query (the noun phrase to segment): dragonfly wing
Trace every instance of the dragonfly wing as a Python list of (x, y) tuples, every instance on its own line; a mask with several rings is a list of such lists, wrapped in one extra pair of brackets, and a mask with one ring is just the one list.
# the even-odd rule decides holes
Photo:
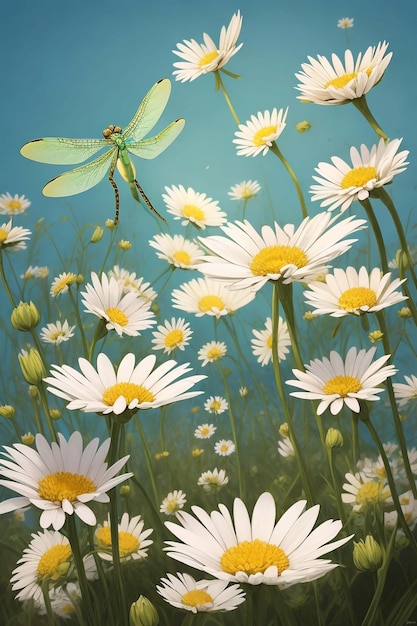
[(23, 145), (19, 152), (25, 157), (38, 162), (52, 164), (74, 164), (81, 163), (92, 156), (101, 149), (109, 145), (114, 145), (113, 141), (106, 139), (85, 139), (55, 138), (45, 137), (47, 138), (36, 139)]
[(156, 157), (160, 154), (174, 141), (184, 128), (185, 124), (185, 120), (181, 118), (173, 122), (158, 134), (148, 139), (132, 143), (126, 142), (126, 147), (128, 152), (145, 159), (152, 159)]
[(43, 194), (48, 197), (61, 197), (75, 195), (83, 192), (95, 186), (102, 180), (109, 168), (112, 159), (117, 157), (118, 151), (116, 146), (101, 156), (85, 165), (64, 173), (56, 177), (47, 183), (43, 189)]
[(123, 139), (127, 139), (131, 137), (134, 141), (138, 141), (144, 137), (154, 126), (157, 122), (162, 114), (165, 108), (169, 98), (171, 90), (171, 83), (169, 79), (162, 79), (155, 84), (148, 92), (143, 99), (131, 122), (127, 126), (123, 134)]

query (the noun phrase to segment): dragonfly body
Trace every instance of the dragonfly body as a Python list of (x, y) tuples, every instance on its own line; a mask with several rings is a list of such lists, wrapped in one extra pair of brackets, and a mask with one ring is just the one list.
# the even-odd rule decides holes
[(147, 159), (152, 159), (159, 155), (173, 142), (183, 129), (185, 123), (184, 119), (177, 119), (158, 134), (147, 139), (142, 139), (154, 126), (162, 114), (169, 99), (171, 84), (168, 79), (162, 79), (155, 84), (146, 95), (131, 121), (124, 130), (119, 126), (108, 126), (103, 132), (104, 139), (79, 139), (46, 137), (28, 142), (21, 149), (21, 154), (27, 158), (43, 163), (58, 164), (71, 164), (82, 163), (103, 148), (108, 148), (102, 155), (86, 164), (57, 176), (46, 184), (43, 190), (44, 195), (50, 197), (63, 197), (77, 194), (92, 188), (100, 182), (107, 172), (115, 193), (116, 208), (114, 220), (117, 224), (119, 213), (119, 191), (113, 176), (116, 166), (124, 180), (128, 183), (133, 197), (139, 202), (141, 197), (149, 208), (160, 218), (164, 219), (154, 208), (136, 179), (136, 169), (129, 155)]

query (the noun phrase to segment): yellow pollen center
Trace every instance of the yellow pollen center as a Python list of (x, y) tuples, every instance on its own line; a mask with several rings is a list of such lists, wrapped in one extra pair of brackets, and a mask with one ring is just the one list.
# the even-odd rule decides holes
[(244, 187), (241, 192), (241, 195), (242, 199), (247, 200), (253, 197), (254, 194), (253, 194), (252, 190), (248, 187)]
[(342, 397), (346, 397), (350, 393), (356, 393), (360, 390), (362, 386), (360, 380), (356, 377), (345, 375), (338, 375), (328, 380), (324, 386), (323, 391), (326, 394), (331, 395), (336, 394)]
[(209, 435), (210, 431), (209, 427), (205, 426), (207, 427), (201, 427), (200, 430), (200, 434), (205, 436)]
[(203, 210), (198, 207), (194, 205), (187, 204), (183, 206), (182, 211), (184, 217), (197, 221), (203, 221), (205, 218), (205, 214)]
[(57, 331), (53, 333), (51, 333), (50, 338), (51, 340), (56, 341), (57, 341), (59, 337), (65, 337), (65, 332), (63, 331)]
[[(140, 543), (137, 537), (126, 531), (118, 531), (119, 550), (120, 556), (124, 558), (138, 551), (140, 546)], [(96, 538), (100, 547), (110, 551), (112, 545), (111, 536), (111, 531), (109, 526), (99, 528), (96, 532)]]
[(222, 444), (220, 447), (220, 451), (225, 453), (229, 451), (229, 446), (226, 444)]
[(189, 591), (182, 596), (181, 601), (184, 605), (190, 606), (192, 607), (203, 606), (213, 602), (213, 599), (206, 591), (202, 590), (196, 589)]
[(378, 503), (380, 495), (380, 487), (379, 483), (372, 481), (368, 481), (360, 487), (356, 496), (356, 500), (357, 504), (374, 504)]
[(14, 200), (10, 200), (7, 204), (8, 209), (9, 209), (14, 212), (15, 211), (17, 211), (22, 208), (22, 203), (18, 200), (12, 199)]
[(225, 307), (223, 300), (219, 296), (213, 295), (207, 295), (200, 298), (198, 305), (200, 311), (204, 313), (211, 311), (215, 309), (222, 311)]
[(207, 353), (207, 359), (211, 361), (215, 361), (221, 358), (222, 357), (222, 353), (218, 348), (214, 347), (215, 348), (211, 348)]
[(340, 183), (341, 189), (348, 189), (352, 187), (365, 187), (368, 182), (372, 180), (377, 178), (377, 171), (375, 167), (371, 166), (362, 166), (351, 169), (349, 172), (347, 172)]
[(38, 578), (42, 579), (57, 580), (66, 574), (71, 565), (70, 561), (72, 557), (72, 554), (70, 546), (66, 544), (59, 544), (50, 548), (44, 553), (40, 559), (36, 570)]
[[(67, 287), (71, 285), (76, 279), (76, 277), (74, 274), (70, 274), (66, 276), (65, 276), (58, 281), (53, 288), (52, 291), (55, 295), (59, 293)], [(0, 233), (0, 238), (1, 236), (1, 231)]]
[(9, 232), (4, 229), (0, 228), (0, 243), (2, 243), (7, 239)]
[(129, 320), (128, 319), (124, 312), (120, 309), (116, 307), (111, 307), (107, 309), (106, 308), (105, 312), (108, 317), (110, 321), (121, 326), (125, 326), (127, 325)]
[(272, 349), (272, 334), (270, 334), (267, 339), (266, 344), (266, 345), (268, 349)]
[(172, 512), (172, 513), (177, 511), (179, 508), (179, 506), (177, 500), (173, 499), (166, 503), (165, 508), (167, 511)]
[(215, 400), (211, 403), (211, 405), (210, 407), (213, 412), (217, 412), (221, 407), (221, 403), (219, 401)]
[(277, 131), (277, 125), (270, 125), (260, 129), (254, 134), (253, 139), (253, 144), (256, 146), (261, 146), (271, 142), (271, 136), (276, 135)]
[(61, 502), (65, 499), (71, 502), (75, 501), (79, 495), (96, 492), (96, 485), (90, 478), (82, 474), (61, 471), (44, 476), (38, 483), (38, 494), (42, 499), (54, 502)]
[[(358, 72), (354, 72), (352, 73), (348, 73), (330, 80), (324, 86), (325, 89), (331, 86), (337, 89), (343, 89), (347, 84), (358, 76)], [(371, 75), (373, 67), (366, 68), (366, 70), (362, 68), (361, 71), (366, 73), (368, 77)]]
[(290, 563), (288, 557), (282, 549), (275, 545), (256, 539), (252, 541), (244, 541), (226, 550), (221, 558), (220, 564), (223, 571), (230, 574), (234, 575), (238, 572), (244, 572), (249, 575), (259, 573), (263, 573), (268, 568), (276, 565), (279, 575), (285, 570), (289, 568)]
[(258, 276), (265, 276), (269, 274), (279, 274), (283, 266), (290, 265), (294, 265), (299, 268), (305, 266), (308, 262), (307, 256), (303, 250), (295, 246), (277, 245), (266, 247), (259, 251), (253, 258), (249, 266), (253, 275)]
[(219, 56), (219, 52), (216, 50), (210, 52), (205, 54), (200, 60), (199, 63), (199, 67), (203, 67), (210, 64)]
[(184, 341), (184, 334), (182, 330), (178, 329), (175, 329), (169, 332), (168, 332), (164, 339), (164, 345), (168, 348), (173, 348), (177, 346), (179, 344)]
[(179, 263), (185, 265), (189, 265), (191, 261), (191, 257), (189, 253), (183, 250), (178, 250), (180, 251), (176, 251), (173, 255), (173, 258)]
[(370, 308), (375, 306), (377, 302), (377, 297), (375, 292), (373, 289), (362, 287), (353, 287), (343, 292), (338, 299), (338, 304), (339, 308), (344, 310), (349, 311), (365, 306)]
[(139, 403), (148, 402), (153, 402), (155, 398), (154, 394), (143, 386), (128, 382), (120, 382), (106, 389), (103, 394), (102, 401), (109, 406), (112, 406), (121, 395), (125, 398), (127, 404), (130, 404), (133, 400), (137, 399)]

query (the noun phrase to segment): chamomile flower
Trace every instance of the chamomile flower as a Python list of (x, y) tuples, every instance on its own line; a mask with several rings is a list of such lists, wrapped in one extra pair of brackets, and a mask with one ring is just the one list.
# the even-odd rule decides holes
[(256, 116), (252, 115), (250, 119), (244, 124), (239, 125), (239, 130), (235, 132), (235, 138), (232, 143), (236, 144), (237, 151), (237, 155), (244, 156), (256, 156), (260, 154), (264, 156), (267, 154), (273, 143), (281, 134), (285, 128), (288, 109), (279, 109), (279, 112), (275, 107), (271, 112), (265, 109), (264, 113), (259, 111)]
[(332, 164), (321, 162), (315, 170), (319, 176), (312, 176), (318, 184), (310, 186), (313, 201), (320, 201), (320, 207), (326, 207), (331, 211), (339, 208), (342, 213), (356, 200), (363, 201), (369, 197), (372, 191), (392, 182), (394, 176), (406, 170), (408, 163), (406, 159), (409, 153), (406, 149), (398, 153), (402, 139), (395, 139), (387, 143), (381, 138), (378, 144), (372, 146), (370, 151), (363, 143), (359, 150), (352, 146), (350, 150), (351, 166), (338, 157), (331, 157)]
[(204, 193), (195, 192), (190, 186), (187, 190), (181, 185), (177, 186), (173, 185), (172, 187), (165, 187), (166, 194), (161, 195), (167, 207), (169, 213), (173, 215), (175, 220), (182, 220), (181, 224), (185, 226), (190, 223), (200, 229), (204, 229), (208, 226), (220, 226), (226, 222), (226, 214), (220, 208), (217, 201), (214, 201)]
[[(153, 531), (153, 529), (144, 530), (144, 522), (139, 515), (130, 518), (128, 513), (124, 513), (118, 526), (118, 533), (119, 555), (121, 563), (126, 563), (130, 561), (146, 558), (149, 546), (154, 542), (148, 538)], [(103, 525), (98, 525), (94, 534), (94, 544), (98, 555), (101, 559), (112, 562), (113, 558), (112, 553), (112, 547), (110, 517), (108, 515), (108, 520), (103, 522)]]
[(160, 513), (163, 513), (168, 516), (175, 515), (178, 511), (182, 509), (186, 503), (186, 495), (183, 491), (179, 490), (174, 490), (173, 492), (169, 492), (167, 496), (163, 500), (160, 507)]
[(204, 409), (210, 413), (220, 414), (226, 411), (229, 407), (228, 403), (225, 399), (220, 396), (211, 396), (204, 402)]
[(157, 296), (156, 292), (154, 291), (149, 282), (145, 282), (143, 277), (136, 278), (136, 273), (131, 273), (127, 270), (116, 265), (112, 269), (108, 271), (108, 277), (116, 279), (118, 283), (122, 284), (124, 294), (132, 292), (152, 302)]
[(216, 493), (222, 489), (229, 481), (229, 479), (226, 474), (225, 470), (215, 468), (213, 471), (209, 470), (202, 473), (198, 479), (197, 484), (203, 487), (204, 491), (210, 494)]
[(410, 376), (404, 376), (406, 383), (393, 383), (394, 394), (398, 404), (400, 408), (405, 405), (409, 402), (417, 399), (417, 376), (412, 375)]
[(231, 189), (228, 193), (232, 200), (241, 201), (241, 200), (246, 201), (250, 199), (256, 195), (261, 189), (261, 187), (257, 181), (247, 180), (249, 181), (244, 181), (231, 187)]
[(191, 507), (194, 515), (182, 511), (177, 514), (178, 523), (165, 522), (167, 529), (182, 542), (168, 541), (165, 549), (170, 557), (209, 574), (217, 579), (234, 582), (275, 585), (283, 589), (295, 584), (318, 579), (339, 565), (319, 557), (345, 544), (351, 537), (332, 541), (342, 528), (342, 522), (329, 520), (312, 529), (319, 514), (320, 507), (316, 505), (305, 511), (306, 501), (302, 500), (291, 506), (277, 522), (275, 501), (270, 493), (265, 492), (257, 499), (251, 518), (243, 501), (238, 498), (234, 499), (233, 520), (226, 506), (219, 504), (219, 511), (213, 511), (210, 515), (198, 506)]
[(8, 499), (0, 503), (0, 514), (23, 508), (31, 504), (41, 509), (40, 526), (45, 529), (52, 525), (55, 530), (59, 530), (65, 523), (66, 515), (76, 514), (87, 525), (96, 525), (96, 517), (87, 504), (92, 501), (105, 502), (110, 501), (106, 492), (134, 474), (128, 473), (117, 475), (130, 456), (125, 456), (109, 467), (105, 461), (110, 445), (110, 439), (106, 440), (100, 447), (98, 438), (93, 439), (83, 450), (83, 441), (81, 433), (76, 430), (67, 441), (62, 434), (58, 433), (58, 443), (49, 444), (43, 435), (36, 434), (36, 449), (22, 444), (15, 444), (11, 447), (5, 446), (4, 459), (0, 459), (0, 475), (8, 480), (1, 479), (0, 484), (20, 494), (20, 497)]
[(332, 274), (327, 274), (324, 281), (309, 283), (308, 290), (304, 292), (307, 304), (313, 307), (314, 315), (328, 314), (334, 317), (341, 317), (349, 314), (360, 315), (366, 313), (373, 313), (408, 299), (400, 291), (396, 291), (405, 280), (395, 279), (390, 282), (391, 273), (383, 274), (379, 268), (375, 268), (369, 273), (363, 265), (358, 271), (353, 267), (349, 266), (346, 270), (335, 268)]
[(215, 443), (214, 448), (215, 453), (219, 455), (220, 456), (228, 456), (234, 453), (236, 448), (235, 449), (235, 444), (232, 442), (234, 441), (222, 439)]
[(296, 455), (295, 454), (294, 448), (290, 438), (288, 437), (284, 437), (283, 439), (278, 441), (278, 451), (281, 456), (285, 458), (292, 458)]
[(25, 282), (33, 278), (46, 278), (49, 274), (49, 270), (47, 266), (32, 266), (30, 265), (25, 272), (25, 273), (20, 275), (20, 278), (24, 280)]
[(195, 429), (194, 433), (194, 437), (201, 439), (207, 439), (211, 438), (217, 429), (217, 427), (212, 424), (205, 423), (200, 425)]
[(188, 345), (193, 333), (188, 322), (187, 324), (184, 318), (177, 318), (172, 317), (171, 321), (166, 320), (163, 325), (159, 325), (156, 331), (152, 333), (154, 338), (152, 342), (154, 350), (163, 350), (164, 352), (169, 354), (177, 348), (183, 351), (187, 345)]
[(74, 336), (75, 326), (70, 326), (66, 319), (63, 323), (59, 320), (54, 323), (50, 323), (41, 329), (40, 334), (40, 339), (45, 343), (51, 343), (57, 345), (63, 342), (67, 341)]
[(184, 377), (191, 369), (188, 363), (178, 366), (175, 360), (169, 360), (153, 370), (156, 360), (155, 355), (148, 355), (136, 365), (134, 353), (128, 353), (121, 361), (116, 371), (110, 359), (103, 353), (99, 353), (97, 360), (97, 370), (85, 358), (79, 358), (78, 363), (82, 373), (67, 365), (52, 365), (51, 376), (44, 379), (48, 386), (48, 391), (68, 401), (67, 408), (71, 410), (79, 410), (86, 412), (120, 415), (127, 410), (133, 413), (140, 409), (154, 408), (200, 395), (201, 391), (188, 391), (193, 385), (207, 377), (203, 375)]
[(351, 51), (346, 49), (343, 62), (336, 54), (332, 54), (331, 63), (326, 57), (318, 55), (316, 59), (308, 55), (309, 63), (302, 64), (302, 71), (295, 75), (301, 81), (296, 88), (302, 93), (297, 98), (303, 101), (308, 101), (322, 105), (340, 105), (365, 95), (381, 80), (392, 57), (392, 53), (385, 54), (389, 45), (384, 41), (375, 47), (369, 46), (364, 54), (360, 53), (355, 61)]
[(24, 195), (19, 196), (18, 194), (14, 194), (14, 196), (7, 192), (6, 194), (0, 194), (0, 214), (4, 214), (12, 216), (23, 213), (30, 207), (31, 203)]
[(311, 218), (305, 218), (297, 229), (291, 223), (281, 228), (275, 221), (273, 229), (267, 225), (263, 226), (260, 235), (247, 220), (230, 223), (220, 228), (226, 236), (211, 236), (199, 239), (212, 256), (206, 256), (197, 269), (207, 276), (232, 283), (234, 289), (251, 289), (257, 292), (267, 281), (281, 281), (286, 284), (294, 282), (307, 282), (314, 276), (325, 271), (329, 262), (348, 250), (357, 239), (344, 239), (353, 233), (365, 227), (366, 221), (351, 217), (337, 222), (338, 216), (332, 218), (330, 212), (323, 212)]
[(344, 404), (353, 412), (360, 413), (360, 401), (376, 401), (383, 390), (379, 385), (398, 371), (393, 365), (382, 366), (389, 360), (390, 355), (385, 355), (372, 362), (376, 350), (376, 346), (368, 350), (363, 349), (358, 351), (356, 347), (352, 347), (348, 352), (345, 360), (335, 351), (331, 351), (330, 357), (322, 360), (316, 359), (306, 366), (306, 371), (292, 370), (298, 380), (287, 380), (287, 384), (303, 390), (294, 392), (289, 395), (304, 399), (321, 401), (316, 411), (319, 416), (329, 407), (332, 415), (339, 414)]
[[(399, 501), (405, 519), (412, 532), (417, 524), (417, 500), (415, 499), (411, 490), (399, 495)], [(396, 510), (388, 512), (384, 512), (384, 523), (385, 527), (392, 529), (396, 528), (398, 521), (398, 512)]]
[(153, 239), (148, 242), (150, 246), (157, 250), (157, 257), (167, 261), (176, 268), (187, 269), (194, 269), (204, 255), (201, 249), (193, 242), (178, 234), (172, 236), (165, 233), (155, 235)]
[(210, 341), (202, 346), (202, 347), (198, 352), (198, 360), (202, 361), (202, 365), (203, 367), (210, 363), (214, 362), (221, 359), (225, 356), (227, 352), (227, 348), (225, 342), (214, 341)]
[(351, 28), (354, 26), (354, 18), (344, 17), (340, 19), (339, 19), (337, 23), (337, 27), (342, 29), (346, 29)]
[(123, 295), (123, 287), (114, 277), (108, 278), (105, 273), (100, 277), (93, 271), (91, 277), (92, 284), (86, 284), (86, 291), (81, 292), (82, 302), (85, 307), (85, 312), (92, 314), (105, 321), (106, 330), (115, 330), (118, 335), (138, 336), (140, 331), (149, 328), (156, 323), (153, 313), (150, 309), (151, 301), (139, 296), (133, 291)]
[(367, 508), (374, 509), (376, 505), (381, 504), (390, 496), (390, 491), (385, 480), (380, 480), (376, 478), (367, 478), (361, 471), (354, 475), (348, 472), (345, 476), (347, 482), (343, 484), (341, 498), (344, 503), (352, 505), (352, 510), (357, 513)]
[[(258, 357), (257, 360), (263, 366), (267, 365), (272, 359), (272, 321), (270, 317), (268, 317), (265, 324), (265, 329), (260, 331), (253, 329), (252, 332), (255, 338), (251, 339), (252, 351), (254, 355)], [(288, 346), (290, 346), (291, 342), (286, 321), (279, 317), (278, 324), (277, 342), (278, 346), (278, 357), (279, 361), (284, 360), (289, 352)]]
[(177, 81), (185, 82), (194, 80), (204, 74), (217, 71), (226, 65), (231, 58), (236, 54), (243, 44), (236, 45), (241, 29), (243, 18), (238, 10), (232, 17), (228, 27), (222, 26), (219, 43), (218, 47), (213, 40), (207, 33), (203, 33), (204, 44), (197, 43), (194, 39), (186, 40), (182, 43), (177, 44), (178, 50), (171, 51), (183, 60), (174, 63), (175, 69), (173, 73)]
[(213, 316), (218, 319), (223, 316), (232, 314), (240, 308), (251, 302), (255, 297), (255, 293), (249, 289), (237, 291), (231, 290), (229, 285), (223, 282), (209, 278), (203, 277), (182, 284), (179, 289), (172, 290), (172, 297), (173, 307), (189, 313), (194, 313), (197, 317), (201, 317), (205, 315)]
[(74, 273), (70, 272), (65, 272), (58, 275), (53, 281), (50, 288), (50, 293), (52, 297), (58, 296), (68, 292), (70, 286), (77, 282), (77, 277)]
[(193, 613), (208, 612), (222, 612), (234, 610), (237, 606), (245, 601), (245, 594), (241, 588), (236, 584), (228, 586), (228, 582), (217, 580), (196, 580), (190, 575), (186, 573), (179, 573), (175, 576), (168, 573), (166, 578), (162, 578), (160, 582), (162, 584), (156, 586), (156, 590), (164, 599), (168, 603), (177, 608), (189, 611)]
[(31, 232), (30, 230), (19, 226), (14, 228), (12, 225), (12, 218), (7, 223), (3, 223), (0, 227), (0, 251), (3, 249), (14, 251), (22, 250), (26, 248), (26, 240), (30, 239)]

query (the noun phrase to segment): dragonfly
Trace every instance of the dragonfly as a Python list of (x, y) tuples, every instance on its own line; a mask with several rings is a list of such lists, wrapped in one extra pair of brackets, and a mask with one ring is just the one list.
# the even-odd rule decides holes
[(118, 224), (120, 199), (118, 187), (114, 179), (116, 166), (122, 178), (128, 183), (132, 195), (137, 202), (141, 203), (140, 196), (149, 209), (162, 220), (166, 221), (153, 206), (136, 178), (136, 170), (129, 154), (145, 159), (153, 159), (162, 153), (178, 136), (184, 128), (185, 120), (181, 118), (175, 120), (159, 133), (147, 139), (143, 139), (153, 128), (161, 116), (167, 104), (171, 90), (171, 83), (169, 79), (162, 79), (153, 85), (141, 102), (134, 116), (124, 130), (120, 126), (110, 125), (103, 130), (103, 139), (82, 139), (47, 137), (32, 140), (22, 146), (20, 153), (28, 159), (43, 163), (64, 165), (82, 163), (104, 148), (109, 148), (105, 153), (84, 165), (60, 174), (48, 182), (43, 188), (43, 194), (48, 197), (64, 197), (78, 194), (88, 190), (97, 185), (108, 171), (108, 178), (114, 190), (115, 198), (115, 211), (114, 224)]

